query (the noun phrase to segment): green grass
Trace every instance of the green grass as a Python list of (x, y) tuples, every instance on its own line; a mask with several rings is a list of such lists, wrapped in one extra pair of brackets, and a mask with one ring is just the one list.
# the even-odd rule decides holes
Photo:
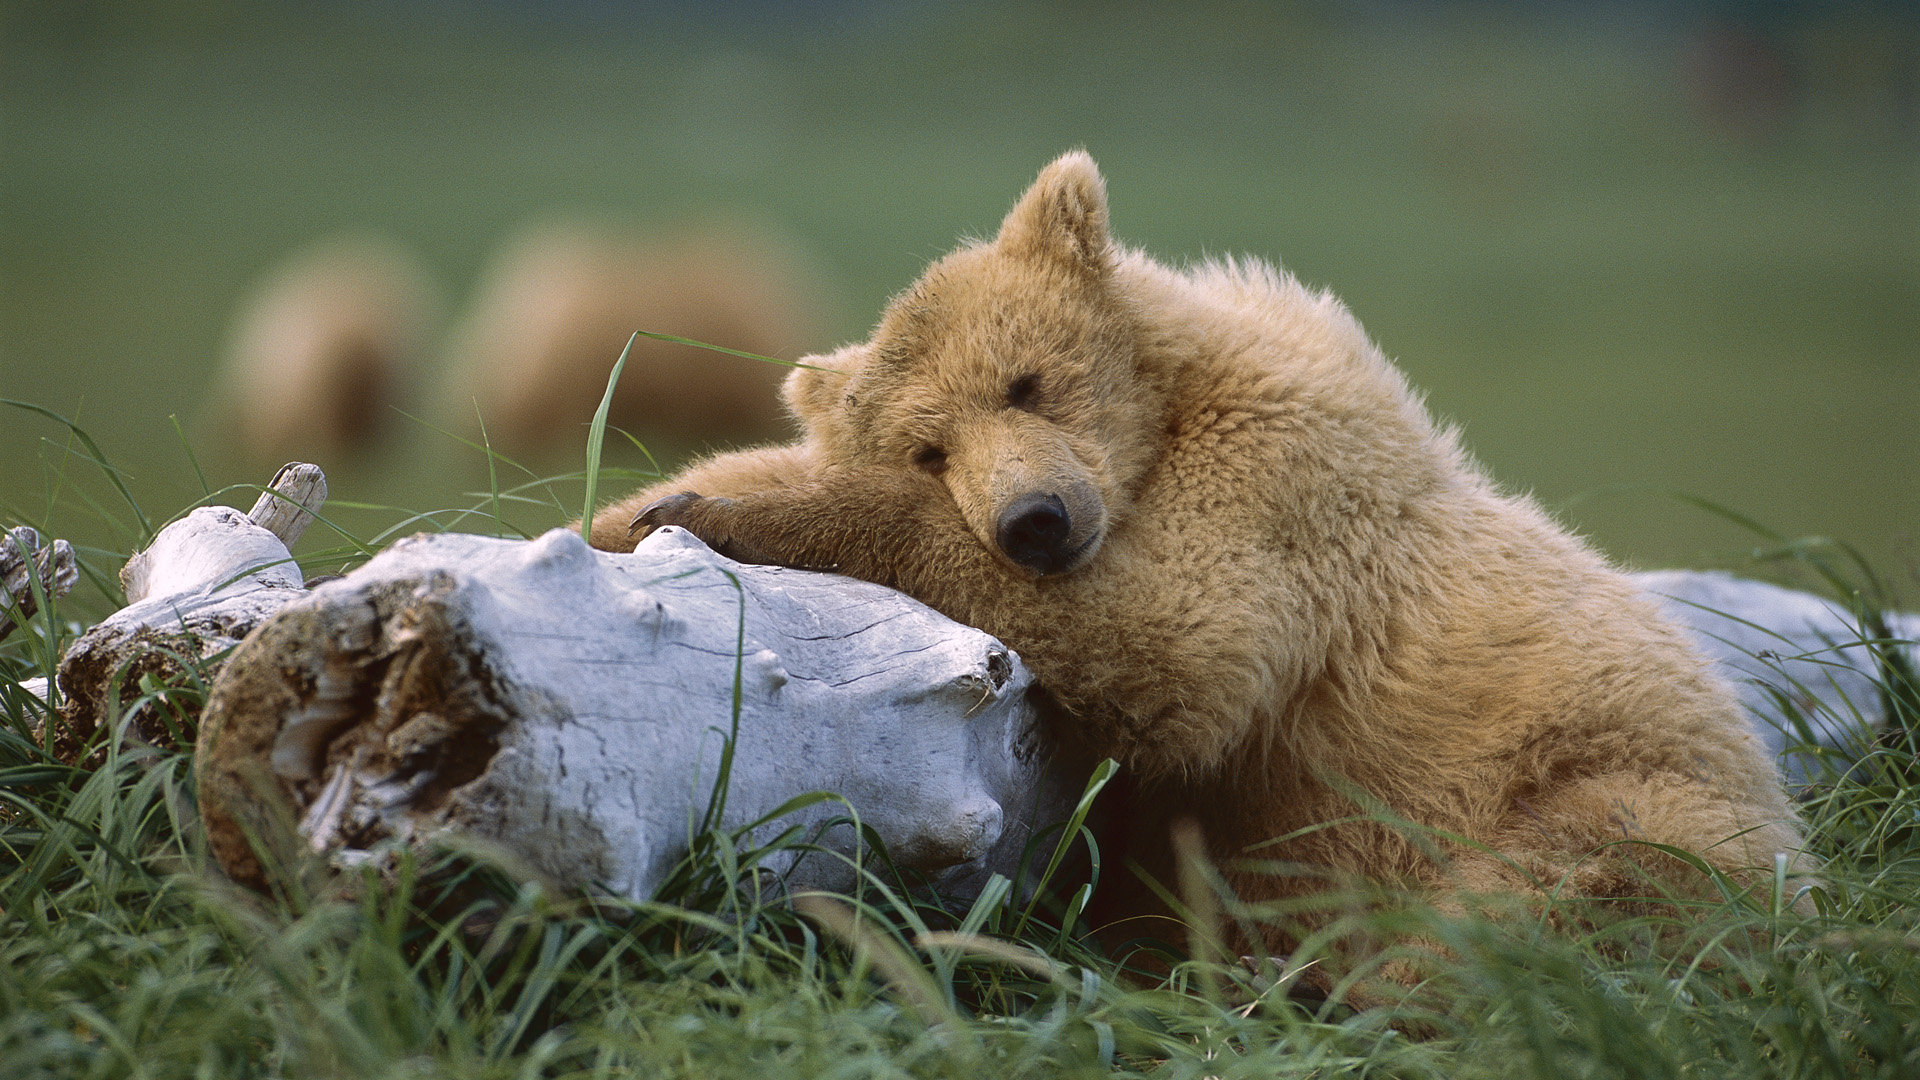
[[(1333, 939), (1351, 933), (1445, 950), (1429, 982), (1405, 1000), (1358, 1012), (1310, 991), (1274, 966), (1220, 957), (1206, 934), (1115, 951), (1092, 938), (1078, 914), (1111, 866), (1089, 873), (1077, 818), (1047, 842), (1058, 844), (1036, 893), (998, 883), (971, 905), (950, 905), (914, 892), (874, 860), (854, 895), (787, 900), (762, 866), (799, 835), (759, 841), (709, 825), (654, 901), (616, 902), (559, 892), (502, 858), (455, 848), (400, 858), (391, 868), (330, 876), (299, 866), (279, 874), (272, 897), (240, 892), (212, 875), (196, 821), (190, 744), (110, 748), (91, 772), (55, 762), (35, 730), (46, 709), (21, 690), (81, 627), (59, 604), (0, 646), (0, 1073), (4, 1077), (916, 1077), (1911, 1077), (1920, 1071), (1920, 799), (1912, 671), (1888, 667), (1886, 697), (1903, 718), (1859, 769), (1826, 777), (1805, 802), (1814, 847), (1826, 861), (1810, 916), (1793, 912), (1785, 881), (1668, 913), (1550, 923), (1538, 913), (1450, 915), (1393, 895), (1327, 899), (1338, 918), (1292, 959), (1334, 965)], [(444, 526), (516, 534), (526, 527), (489, 517), (498, 506), (557, 525), (577, 503), (561, 493), (588, 477), (531, 477), (432, 513), (389, 512), (396, 521), (307, 561), (348, 562), (404, 529)], [(1178, 899), (1212, 926), (1282, 917), (1237, 901), (1196, 865)], [(1865, 580), (1824, 545), (1782, 544), (1772, 553), (1828, 572), (1837, 593), (1861, 599), (1863, 635), (1876, 634)], [(185, 733), (205, 696), (206, 673), (190, 670), (170, 684), (144, 683), (138, 701), (167, 711)], [(90, 552), (92, 579), (110, 582), (111, 560)]]

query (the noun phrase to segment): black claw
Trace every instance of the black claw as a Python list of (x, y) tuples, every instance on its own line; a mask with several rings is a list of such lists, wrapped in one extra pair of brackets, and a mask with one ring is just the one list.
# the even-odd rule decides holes
[(628, 535), (632, 535), (643, 527), (652, 528), (668, 524), (679, 524), (674, 520), (660, 520), (679, 516), (676, 512), (702, 499), (701, 495), (691, 491), (672, 494), (656, 500), (641, 509), (629, 526)]

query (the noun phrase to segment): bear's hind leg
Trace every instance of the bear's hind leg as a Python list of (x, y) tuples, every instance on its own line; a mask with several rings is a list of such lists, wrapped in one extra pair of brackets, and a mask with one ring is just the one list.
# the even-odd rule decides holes
[(1666, 847), (1693, 855), (1740, 890), (1772, 879), (1777, 856), (1783, 855), (1801, 883), (1811, 864), (1783, 793), (1767, 798), (1740, 798), (1699, 777), (1668, 772), (1622, 773), (1583, 777), (1551, 791), (1515, 800), (1516, 814), (1506, 835), (1492, 845), (1513, 864), (1476, 857), (1456, 867), (1456, 886), (1470, 891), (1495, 886), (1497, 877), (1512, 883), (1517, 871), (1549, 895), (1568, 898), (1659, 901), (1718, 898), (1722, 890), (1697, 867), (1661, 848)]

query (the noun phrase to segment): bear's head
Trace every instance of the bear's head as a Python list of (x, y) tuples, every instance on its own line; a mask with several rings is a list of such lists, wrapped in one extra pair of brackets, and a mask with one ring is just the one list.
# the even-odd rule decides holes
[(869, 340), (807, 361), (787, 378), (785, 398), (812, 442), (832, 461), (918, 470), (940, 481), (980, 542), (1029, 575), (1059, 574), (1087, 564), (1122, 518), (1150, 464), (1163, 404), (1136, 365), (1137, 324), (1113, 279), (1122, 253), (1109, 238), (1104, 183), (1091, 157), (1076, 150), (1051, 163), (1012, 210), (992, 240), (970, 244), (940, 260), (891, 303)]

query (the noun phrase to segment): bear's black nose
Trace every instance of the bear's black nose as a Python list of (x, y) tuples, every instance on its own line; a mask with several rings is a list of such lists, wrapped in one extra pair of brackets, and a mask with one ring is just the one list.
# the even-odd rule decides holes
[(1028, 493), (1015, 499), (1000, 516), (996, 532), (997, 543), (1004, 553), (1017, 564), (1037, 574), (1053, 573), (1068, 568), (1076, 551), (1067, 545), (1073, 522), (1060, 496), (1049, 493)]

